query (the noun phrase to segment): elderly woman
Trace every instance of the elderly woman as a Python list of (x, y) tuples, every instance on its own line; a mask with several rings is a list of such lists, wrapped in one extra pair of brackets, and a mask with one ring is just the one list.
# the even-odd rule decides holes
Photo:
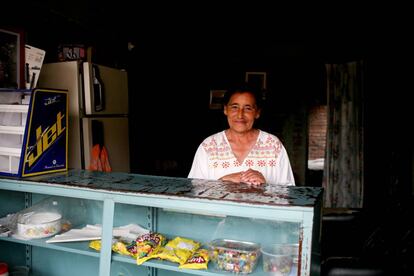
[(287, 153), (282, 143), (276, 136), (259, 129), (254, 128), (254, 121), (260, 117), (261, 109), (261, 97), (255, 90), (246, 84), (228, 91), (225, 96), (224, 100), (224, 113), (227, 117), (229, 128), (208, 137), (201, 143), (196, 152), (188, 178), (194, 178), (220, 180), (235, 182), (242, 182), (255, 185), (260, 185), (264, 183), (286, 185), (295, 185), (294, 178)]

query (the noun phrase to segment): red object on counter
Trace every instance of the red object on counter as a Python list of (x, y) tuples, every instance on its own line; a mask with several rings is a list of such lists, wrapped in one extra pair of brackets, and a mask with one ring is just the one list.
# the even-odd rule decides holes
[(90, 165), (89, 164), (88, 170), (96, 171), (111, 172), (112, 170), (109, 161), (108, 153), (105, 147), (103, 145), (102, 148), (99, 144), (95, 144), (97, 145), (94, 145), (91, 152), (91, 156)]
[(8, 267), (7, 263), (0, 263), (0, 276), (6, 276), (10, 275), (8, 273)]

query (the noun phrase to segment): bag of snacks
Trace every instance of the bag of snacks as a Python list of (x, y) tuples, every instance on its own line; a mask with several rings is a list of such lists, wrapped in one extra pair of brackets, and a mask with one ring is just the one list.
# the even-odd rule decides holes
[(190, 256), (200, 247), (200, 243), (194, 241), (186, 238), (177, 237), (168, 242), (164, 247), (162, 247), (154, 257), (157, 257), (164, 260), (170, 260), (168, 261), (179, 263), (180, 265), (185, 263)]
[(94, 240), (89, 243), (89, 247), (96, 250), (96, 251), (100, 251), (101, 247), (101, 240)]
[(112, 244), (112, 251), (114, 251), (116, 253), (123, 255), (132, 256), (130, 252), (127, 249), (127, 244), (125, 242), (121, 241), (118, 240)]
[(131, 242), (126, 248), (129, 253), (133, 257), (137, 259), (138, 266), (147, 260), (152, 258), (159, 250), (166, 240), (164, 236), (158, 233), (148, 233), (138, 237), (136, 240)]
[(208, 250), (204, 249), (199, 249), (183, 264), (180, 265), (179, 268), (186, 269), (207, 269), (208, 267), (209, 258), (209, 254)]
[[(122, 255), (132, 256), (130, 252), (127, 249), (127, 244), (125, 244), (125, 242), (115, 239), (113, 239), (112, 242), (112, 251), (113, 251)], [(89, 243), (89, 247), (98, 251), (102, 250), (101, 249), (101, 240), (94, 240)]]

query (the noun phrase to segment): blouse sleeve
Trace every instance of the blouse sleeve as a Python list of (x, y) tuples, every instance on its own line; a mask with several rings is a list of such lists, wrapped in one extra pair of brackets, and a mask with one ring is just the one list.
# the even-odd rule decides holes
[(208, 179), (208, 157), (206, 152), (202, 146), (203, 145), (200, 145), (197, 150), (195, 154), (191, 169), (189, 173), (188, 178)]
[(288, 156), (286, 149), (282, 146), (282, 149), (279, 158), (279, 162), (277, 179), (277, 183), (279, 183), (283, 185), (295, 185), (295, 181), (293, 173)]

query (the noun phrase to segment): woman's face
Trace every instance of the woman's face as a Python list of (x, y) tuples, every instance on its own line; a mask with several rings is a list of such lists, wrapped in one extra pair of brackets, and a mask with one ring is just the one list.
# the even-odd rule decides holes
[(238, 92), (232, 95), (228, 103), (224, 107), (224, 113), (227, 117), (228, 123), (231, 130), (238, 132), (246, 132), (252, 129), (255, 119), (259, 118), (260, 112), (256, 104), (255, 97), (249, 92)]

